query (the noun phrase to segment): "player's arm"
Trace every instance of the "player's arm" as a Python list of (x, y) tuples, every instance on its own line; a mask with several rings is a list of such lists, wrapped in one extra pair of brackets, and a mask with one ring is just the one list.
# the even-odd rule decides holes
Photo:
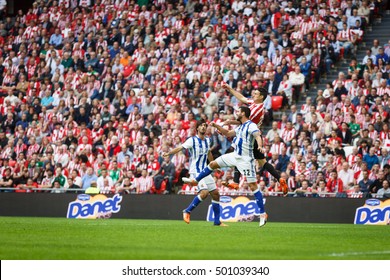
[(183, 149), (182, 145), (179, 145), (179, 146), (166, 153), (163, 153), (162, 156), (164, 157), (168, 157), (175, 154), (179, 152)]
[(224, 125), (239, 125), (242, 123), (240, 121), (236, 120), (226, 120), (224, 123)]
[(222, 88), (223, 88), (233, 95), (234, 96), (241, 102), (246, 104), (248, 103), (248, 99), (242, 95), (242, 94), (235, 90), (230, 86), (228, 84), (224, 83), (222, 86)]
[(232, 137), (236, 135), (235, 131), (233, 130), (228, 130), (213, 122), (212, 121), (211, 126), (212, 126), (216, 128), (220, 133), (226, 137)]
[(255, 131), (253, 134), (253, 135), (255, 138), (257, 142), (258, 146), (258, 150), (263, 153), (264, 152), (263, 147), (263, 143), (262, 138), (260, 134), (260, 131)]
[(211, 149), (208, 153), (208, 161), (211, 162), (215, 159), (214, 158), (212, 154)]

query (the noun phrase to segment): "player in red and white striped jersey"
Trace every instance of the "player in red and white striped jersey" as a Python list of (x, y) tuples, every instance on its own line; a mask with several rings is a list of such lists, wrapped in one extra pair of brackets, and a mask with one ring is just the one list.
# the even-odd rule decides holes
[[(249, 106), (251, 112), (250, 116), (250, 120), (256, 124), (259, 128), (263, 122), (264, 116), (264, 105), (263, 101), (267, 98), (268, 94), (265, 88), (260, 88), (252, 91), (252, 100), (245, 97), (240, 93), (235, 90), (230, 86), (225, 83), (221, 86), (230, 93), (234, 96), (241, 102)], [(279, 181), (284, 194), (286, 194), (288, 191), (286, 180), (281, 177), (279, 173), (272, 165), (267, 162), (263, 153), (259, 152), (256, 141), (253, 150), (255, 159), (257, 159), (260, 166), (266, 170), (274, 177)], [(237, 189), (238, 187), (239, 176), (239, 172), (236, 170), (234, 178), (234, 183), (229, 184), (230, 187)], [(234, 121), (230, 121), (230, 124), (235, 124)]]

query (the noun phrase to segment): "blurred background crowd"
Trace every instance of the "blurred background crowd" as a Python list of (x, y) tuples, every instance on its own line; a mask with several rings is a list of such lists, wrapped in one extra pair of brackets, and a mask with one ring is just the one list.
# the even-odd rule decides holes
[[(195, 135), (196, 120), (220, 123), (234, 118), (234, 110), (241, 103), (220, 86), (227, 83), (246, 97), (250, 97), (253, 89), (265, 86), (270, 96), (264, 101), (266, 110), (263, 133), (268, 159), (288, 182), (290, 196), (384, 197), (390, 195), (389, 115), (390, 111), (390, 42), (372, 41), (363, 60), (358, 61), (355, 56), (362, 39), (374, 20), (385, 16), (387, 1), (326, 0), (293, 1), (149, 0), (130, 1), (126, 0), (42, 0), (34, 2), (28, 12), (18, 11), (16, 15), (7, 15), (4, 1), (0, 1), (0, 189), (19, 192), (86, 190), (104, 193), (175, 193), (194, 194), (196, 189), (182, 184), (181, 179), (188, 171), (188, 155), (184, 152), (164, 160), (161, 155), (184, 142), (187, 137)], [(232, 180), (232, 170), (226, 169), (213, 173), (222, 194), (245, 194), (249, 191), (244, 176), (237, 192), (221, 186), (222, 180)], [(266, 171), (258, 170), (258, 185), (266, 195), (281, 195), (279, 185)], [(230, 139), (226, 139), (209, 127), (207, 134), (213, 139), (212, 153), (216, 157), (232, 150)], [(308, 93), (335, 70), (335, 64), (344, 59), (351, 65), (324, 88), (318, 86), (317, 97)], [(280, 119), (275, 116), (275, 112), (282, 112)]]

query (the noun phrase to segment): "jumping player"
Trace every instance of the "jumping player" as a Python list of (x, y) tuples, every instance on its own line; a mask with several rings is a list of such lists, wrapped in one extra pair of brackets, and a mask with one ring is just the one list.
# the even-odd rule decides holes
[(188, 183), (192, 185), (196, 185), (204, 178), (208, 176), (216, 169), (226, 167), (237, 167), (241, 174), (247, 177), (246, 178), (250, 188), (253, 192), (260, 211), (260, 227), (265, 225), (267, 218), (264, 207), (262, 194), (258, 188), (256, 181), (255, 159), (254, 157), (253, 150), (255, 139), (258, 144), (258, 148), (262, 153), (262, 141), (258, 127), (249, 118), (251, 113), (249, 107), (243, 106), (238, 109), (237, 119), (241, 124), (234, 130), (228, 130), (214, 123), (211, 124), (220, 131), (224, 135), (228, 137), (236, 137), (232, 140), (235, 145), (235, 151), (231, 153), (225, 154), (210, 162), (208, 166), (202, 170), (196, 178), (182, 178), (184, 182)]
[[(187, 149), (190, 154), (190, 169), (189, 171), (191, 178), (197, 177), (202, 170), (207, 166), (207, 160), (213, 161), (213, 157), (211, 151), (211, 139), (205, 136), (207, 125), (204, 121), (200, 123), (198, 120), (196, 128), (197, 130), (197, 135), (189, 138), (182, 144), (168, 152), (163, 154), (163, 157), (168, 157), (177, 153), (183, 149)], [(220, 195), (214, 180), (210, 175), (203, 178), (197, 184), (198, 194), (187, 208), (183, 210), (183, 219), (188, 225), (190, 222), (190, 213), (210, 194), (212, 198), (212, 206), (214, 213), (214, 225), (219, 226), (228, 226), (220, 221), (220, 206), (219, 201)]]
[[(264, 105), (263, 101), (267, 98), (267, 92), (265, 88), (261, 88), (257, 90), (252, 91), (252, 99), (248, 99), (228, 85), (229, 84), (223, 83), (222, 87), (229, 92), (234, 96), (241, 102), (249, 106), (251, 112), (250, 119), (253, 122), (260, 128), (264, 118)], [(281, 178), (280, 173), (270, 164), (266, 161), (264, 153), (260, 152), (257, 147), (257, 142), (255, 142), (253, 153), (256, 160), (258, 161), (259, 165), (265, 169), (274, 177), (279, 181), (283, 194), (286, 195), (288, 191), (288, 187), (287, 183), (285, 179)], [(238, 189), (238, 185), (240, 176), (239, 172), (235, 171), (234, 176), (234, 182), (228, 184), (226, 183), (224, 184), (233, 189)], [(236, 121), (226, 121), (225, 124), (241, 124)]]

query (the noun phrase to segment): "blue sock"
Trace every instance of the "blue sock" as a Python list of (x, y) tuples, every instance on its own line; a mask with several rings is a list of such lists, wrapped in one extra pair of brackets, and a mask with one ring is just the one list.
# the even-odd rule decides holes
[(216, 201), (212, 200), (212, 206), (214, 213), (214, 225), (219, 225), (221, 224), (220, 217), (220, 205), (219, 201)]
[(209, 166), (209, 164), (207, 167), (203, 169), (195, 179), (198, 183), (199, 182), (204, 178), (212, 173), (213, 171)]
[(197, 196), (196, 196), (190, 204), (184, 211), (184, 212), (191, 213), (191, 211), (197, 207), (202, 201), (202, 200), (199, 195)]
[(263, 198), (262, 194), (260, 190), (257, 190), (253, 193), (256, 199), (256, 202), (259, 208), (260, 212), (260, 214), (264, 213), (265, 211), (264, 207)]

